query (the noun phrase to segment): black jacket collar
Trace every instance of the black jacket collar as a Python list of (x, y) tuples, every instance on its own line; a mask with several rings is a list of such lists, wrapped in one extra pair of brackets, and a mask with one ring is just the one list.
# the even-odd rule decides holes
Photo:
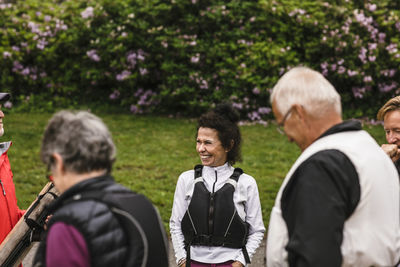
[(51, 203), (48, 209), (52, 212), (53, 211), (54, 211), (64, 203), (64, 201), (82, 191), (100, 190), (105, 187), (111, 183), (114, 183), (114, 180), (112, 176), (108, 175), (104, 175), (85, 180), (74, 185), (61, 194), (55, 201)]
[(335, 125), (330, 128), (321, 135), (318, 139), (333, 134), (341, 132), (352, 131), (357, 131), (362, 130), (361, 122), (359, 121), (353, 120), (349, 120)]

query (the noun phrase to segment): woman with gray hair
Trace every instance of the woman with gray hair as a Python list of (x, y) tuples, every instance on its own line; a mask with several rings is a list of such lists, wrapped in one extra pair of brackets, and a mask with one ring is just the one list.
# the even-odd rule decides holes
[[(115, 160), (116, 150), (109, 131), (104, 123), (96, 116), (88, 112), (81, 111), (77, 112), (63, 111), (57, 113), (51, 118), (44, 133), (41, 149), (41, 159), (47, 166), (52, 175), (51, 179), (61, 196), (48, 208), (53, 214), (47, 225), (48, 231), (36, 254), (34, 266), (46, 266), (51, 267), (78, 266), (82, 267), (95, 266), (167, 266), (167, 260), (161, 255), (162, 262), (155, 263), (153, 257), (148, 257), (147, 253), (153, 253), (153, 243), (162, 248), (163, 241), (158, 234), (164, 231), (159, 229), (149, 229), (148, 225), (160, 227), (161, 223), (151, 203), (143, 196), (133, 193), (128, 189), (116, 183), (111, 175), (112, 166)], [(130, 200), (129, 207), (138, 206), (135, 201), (141, 201), (137, 213), (123, 210), (124, 204), (118, 205), (114, 203), (123, 201), (115, 196), (122, 196)], [(123, 216), (129, 217), (129, 220), (138, 222), (128, 228)], [(140, 223), (146, 218), (145, 226)], [(120, 208), (118, 213), (115, 208)]]

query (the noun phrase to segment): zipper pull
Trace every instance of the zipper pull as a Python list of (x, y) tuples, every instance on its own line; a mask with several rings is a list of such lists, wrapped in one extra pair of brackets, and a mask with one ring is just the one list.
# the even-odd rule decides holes
[(4, 186), (2, 181), (1, 180), (0, 178), (0, 182), (2, 189), (4, 197), (5, 195), (6, 197), (6, 194)]

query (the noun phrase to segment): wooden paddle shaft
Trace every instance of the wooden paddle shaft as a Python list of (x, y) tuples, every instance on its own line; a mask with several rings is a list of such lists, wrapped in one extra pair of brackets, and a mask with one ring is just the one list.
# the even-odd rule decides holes
[[(17, 267), (22, 261), (34, 244), (30, 241), (30, 237), (32, 230), (27, 223), (24, 215), (17, 223), (12, 230), (3, 241), (0, 246), (0, 267)], [(45, 185), (34, 202), (30, 205), (25, 214), (29, 214), (28, 218), (36, 221), (45, 215), (47, 217), (44, 213), (46, 208), (59, 194), (51, 182)]]

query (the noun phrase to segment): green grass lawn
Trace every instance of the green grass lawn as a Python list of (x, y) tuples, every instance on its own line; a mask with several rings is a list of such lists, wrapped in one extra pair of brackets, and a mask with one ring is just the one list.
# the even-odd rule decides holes
[[(176, 181), (181, 172), (191, 169), (200, 162), (195, 149), (195, 120), (145, 116), (102, 114), (98, 113), (110, 129), (117, 147), (117, 160), (113, 169), (113, 174), (116, 180), (135, 191), (142, 193), (149, 197), (158, 208), (166, 228), (170, 216)], [(274, 198), (285, 175), (300, 153), (296, 145), (288, 142), (285, 136), (279, 134), (274, 124), (270, 122), (267, 127), (258, 125), (241, 126), (243, 141), (242, 153), (243, 157), (243, 162), (235, 164), (257, 180), (261, 200), (264, 222), (267, 227), (270, 211), (274, 202)], [(19, 206), (26, 209), (47, 182), (45, 175), (47, 170), (40, 160), (39, 153), (42, 134), (49, 118), (53, 114), (12, 114), (6, 114), (4, 122), (6, 132), (1, 141), (13, 140), (13, 145), (9, 151), (9, 155), (14, 176)], [(384, 133), (381, 126), (365, 126), (364, 128), (373, 135), (379, 143), (384, 142)]]

